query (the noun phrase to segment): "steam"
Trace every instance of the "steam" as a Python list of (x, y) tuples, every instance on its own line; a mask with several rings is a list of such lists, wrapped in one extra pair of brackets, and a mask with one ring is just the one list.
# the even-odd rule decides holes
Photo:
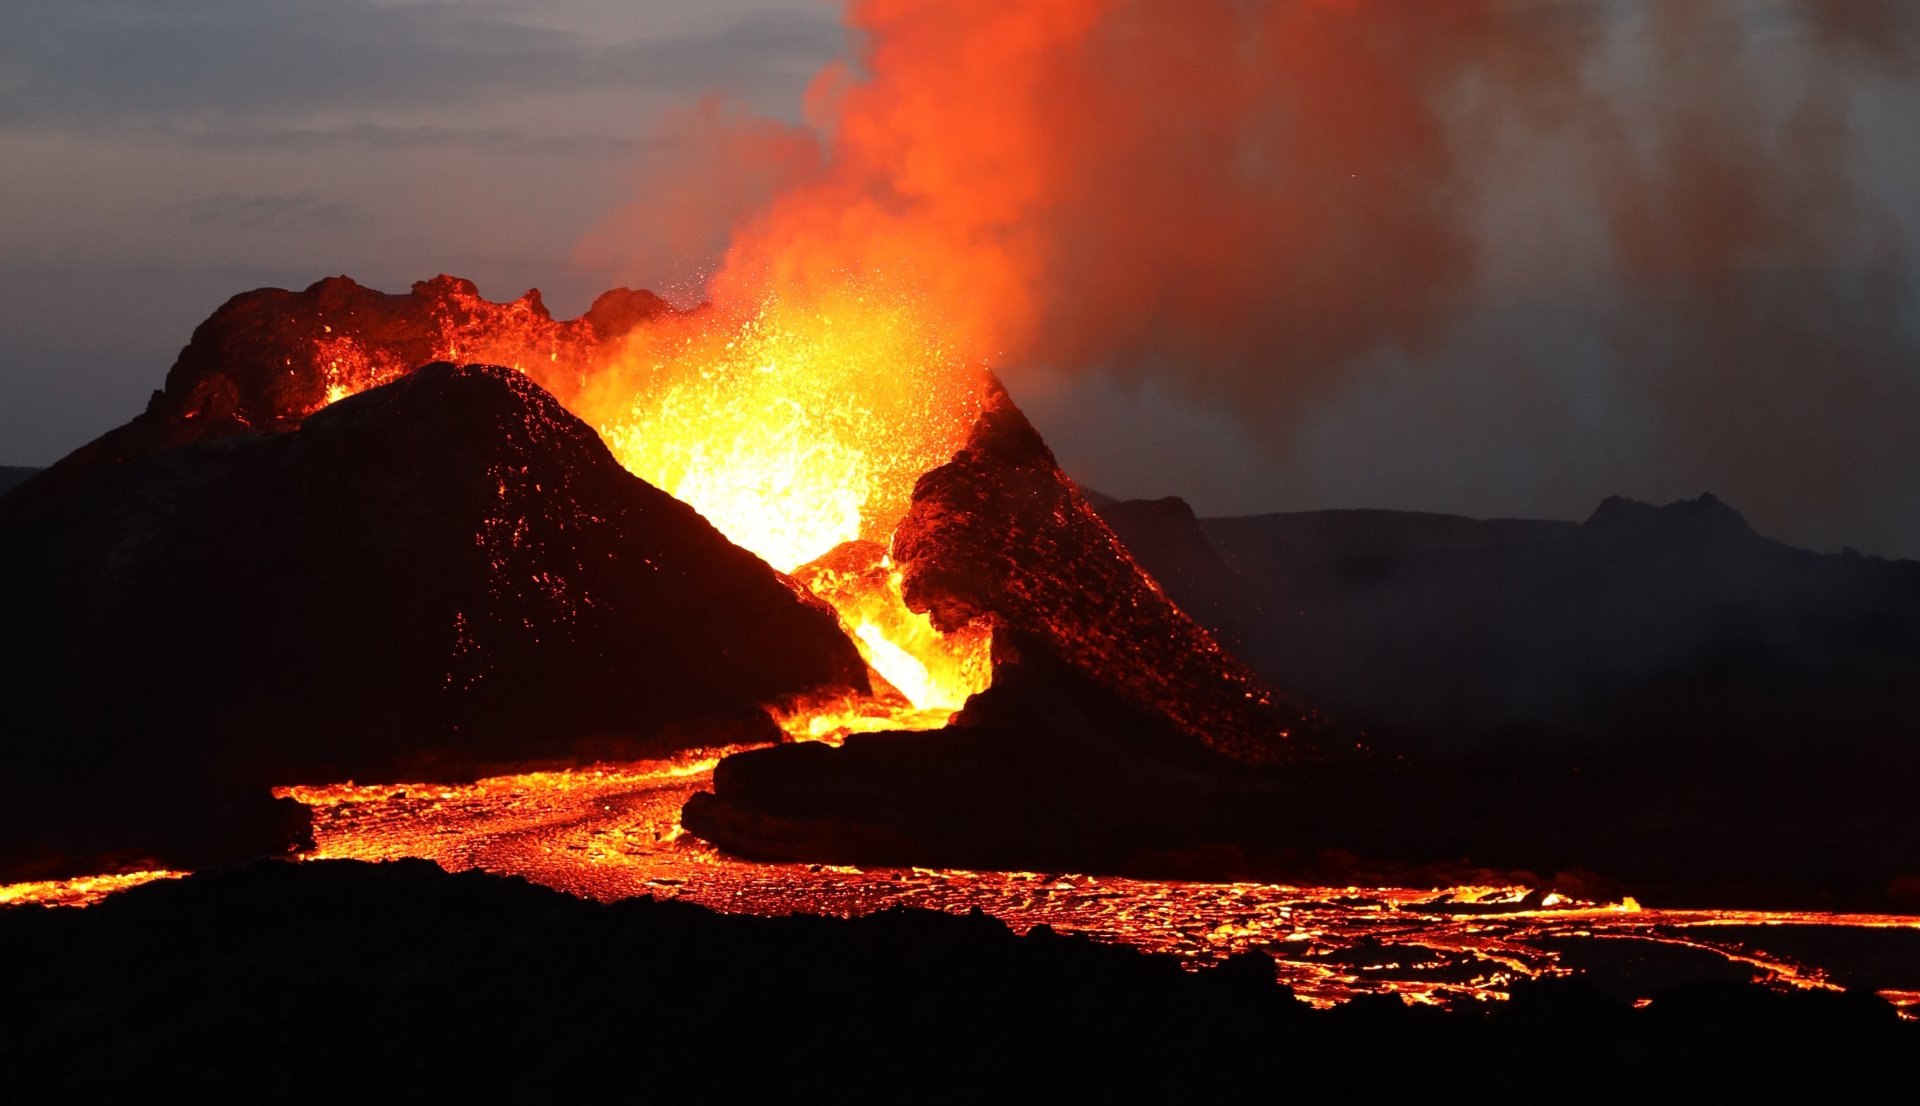
[(697, 121), (712, 133), (688, 178), (649, 191), (610, 240), (728, 230), (728, 247), (707, 291), (722, 300), (827, 287), (855, 272), (937, 305), (959, 353), (991, 360), (1019, 391), (1022, 371), (1140, 383), (1235, 412), (1286, 465), (1290, 425), (1346, 388), (1358, 368), (1385, 354), (1445, 372), (1447, 344), (1486, 301), (1508, 239), (1487, 233), (1516, 196), (1549, 190), (1572, 217), (1521, 225), (1529, 256), (1556, 258), (1566, 287), (1594, 287), (1613, 307), (1589, 312), (1593, 343), (1610, 352), (1617, 392), (1649, 425), (1636, 472), (1610, 471), (1615, 491), (1665, 481), (1718, 491), (1788, 537), (1920, 551), (1920, 521), (1898, 506), (1920, 495), (1920, 372), (1905, 234), (1860, 122), (1873, 97), (1913, 92), (1920, 10), (1901, 0), (1170, 0), (854, 0), (846, 7), (860, 55), (819, 75), (807, 102), (814, 133), (709, 112)]

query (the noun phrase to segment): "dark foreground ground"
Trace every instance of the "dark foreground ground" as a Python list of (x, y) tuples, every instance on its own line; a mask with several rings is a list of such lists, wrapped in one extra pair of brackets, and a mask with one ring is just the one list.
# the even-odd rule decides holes
[(1365, 1101), (1904, 1100), (1920, 1082), (1920, 1030), (1870, 994), (1776, 993), (1709, 982), (1668, 989), (1639, 1011), (1583, 983), (1536, 984), (1488, 1010), (1448, 1013), (1379, 998), (1315, 1012), (1272, 983), (1272, 965), (1256, 954), (1195, 974), (1168, 959), (1039, 930), (1019, 938), (993, 919), (898, 911), (855, 920), (721, 916), (694, 906), (640, 900), (602, 906), (496, 876), (445, 874), (426, 862), (259, 864), (135, 889), (84, 911), (17, 908), (0, 913), (0, 1060), (8, 1100), (392, 1100), (1281, 1101), (1326, 1095)]

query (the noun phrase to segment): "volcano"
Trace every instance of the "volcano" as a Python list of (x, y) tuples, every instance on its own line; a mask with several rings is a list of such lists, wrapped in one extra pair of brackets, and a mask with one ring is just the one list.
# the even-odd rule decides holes
[[(1888, 764), (1905, 763), (1913, 566), (1804, 554), (1765, 542), (1717, 500), (1658, 510), (1614, 500), (1584, 526), (1349, 515), (1202, 522), (1180, 503), (1091, 505), (992, 373), (929, 346), (922, 304), (854, 295), (834, 307), (678, 310), (645, 292), (611, 291), (579, 320), (554, 320), (535, 292), (502, 305), (447, 276), (389, 296), (342, 279), (236, 296), (199, 328), (146, 411), (0, 499), (0, 562), (16, 617), (0, 632), (23, 691), (8, 702), (7, 870), (24, 876), (198, 863), (302, 846), (304, 810), (269, 793), (316, 795), (347, 778), (457, 780), (491, 772), (710, 749), (712, 792), (693, 790), (674, 825), (748, 860), (1098, 873), (1328, 885), (1552, 885), (1596, 896), (1877, 909), (1912, 895), (1914, 832)], [(1554, 690), (1608, 704), (1584, 738), (1564, 703), (1515, 737), (1498, 700)]]
[[(340, 279), (237, 296), (202, 324), (144, 413), (18, 487), (0, 507), (0, 550), (24, 617), (8, 625), (8, 655), (32, 692), (14, 703), (17, 871), (78, 866), (121, 848), (177, 863), (263, 839), (205, 811), (246, 810), (251, 824), (275, 824), (265, 787), (356, 776), (467, 778), (492, 766), (543, 764), (888, 729), (826, 762), (833, 777), (891, 741), (914, 770), (871, 799), (876, 809), (934, 783), (958, 748), (979, 780), (1047, 778), (1090, 799), (1121, 777), (1148, 788), (1170, 765), (1197, 775), (1318, 760), (1349, 742), (1322, 718), (1268, 688), (1168, 599), (1068, 480), (1011, 399), (985, 369), (952, 369), (933, 387), (910, 365), (853, 398), (866, 425), (804, 393), (761, 398), (778, 365), (824, 340), (792, 323), (678, 312), (647, 292), (609, 292), (580, 320), (554, 321), (536, 294), (492, 304), (467, 282), (442, 276), (395, 297)], [(721, 352), (760, 342), (750, 366), (665, 367), (646, 355), (709, 356), (714, 328), (731, 335)], [(737, 793), (689, 823), (743, 850)], [(714, 508), (719, 528), (621, 464)], [(729, 781), (785, 762), (777, 756), (725, 769)], [(101, 763), (138, 787), (102, 786)], [(873, 323), (849, 340), (870, 353)]]

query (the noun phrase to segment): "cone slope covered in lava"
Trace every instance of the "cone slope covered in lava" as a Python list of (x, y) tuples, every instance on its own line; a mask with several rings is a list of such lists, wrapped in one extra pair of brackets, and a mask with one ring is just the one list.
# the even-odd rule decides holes
[(1134, 708), (1159, 717), (1184, 739), (1233, 760), (1267, 764), (1315, 755), (1326, 721), (1272, 691), (1167, 597), (1080, 493), (1011, 397), (996, 381), (968, 443), (951, 462), (924, 475), (915, 489), (911, 511), (895, 535), (893, 553), (903, 568), (907, 602), (930, 612), (936, 626), (953, 629), (982, 615), (1081, 672), (1096, 686)]

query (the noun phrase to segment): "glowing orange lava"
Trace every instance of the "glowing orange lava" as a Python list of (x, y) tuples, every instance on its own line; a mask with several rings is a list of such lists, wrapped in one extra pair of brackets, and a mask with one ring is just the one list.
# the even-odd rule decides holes
[(868, 283), (850, 281), (800, 301), (771, 295), (748, 312), (714, 308), (661, 320), (635, 330), (571, 401), (572, 408), (597, 427), (616, 457), (629, 470), (694, 507), (731, 540), (801, 580), (837, 610), (848, 633), (885, 685), (874, 701), (791, 715), (783, 721), (795, 736), (822, 737), (853, 730), (941, 724), (990, 678), (986, 632), (943, 635), (904, 605), (897, 572), (807, 572), (803, 568), (850, 542), (863, 542), (882, 553), (905, 513), (917, 477), (948, 460), (969, 433), (983, 400), (986, 374), (941, 345), (939, 321), (923, 301)]
[(0, 884), (0, 907), (33, 904), (45, 906), (89, 906), (117, 892), (157, 880), (183, 878), (187, 873), (180, 871), (155, 869), (121, 873), (94, 875), (64, 879)]

